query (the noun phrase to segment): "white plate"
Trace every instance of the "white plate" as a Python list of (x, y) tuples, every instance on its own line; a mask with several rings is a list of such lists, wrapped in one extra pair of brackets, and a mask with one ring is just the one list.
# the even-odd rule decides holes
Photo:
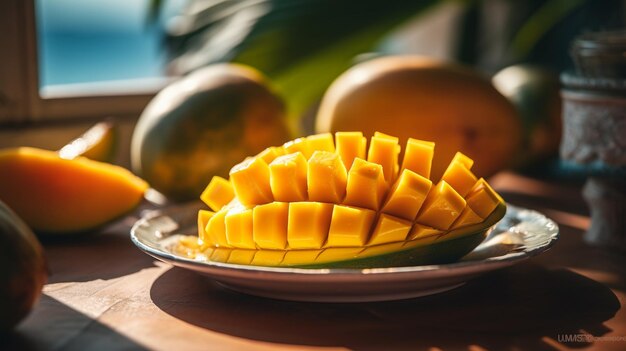
[(149, 213), (137, 222), (131, 230), (131, 239), (139, 249), (160, 260), (207, 276), (233, 290), (254, 295), (287, 300), (325, 302), (358, 302), (406, 299), (438, 293), (458, 287), (478, 275), (515, 264), (548, 249), (558, 239), (558, 225), (538, 212), (508, 205), (507, 214), (493, 229), (484, 242), (458, 262), (447, 264), (365, 269), (306, 269), (250, 266), (215, 262), (197, 261), (175, 254), (169, 249), (179, 235), (197, 235), (197, 211), (204, 206), (199, 203), (191, 203)]

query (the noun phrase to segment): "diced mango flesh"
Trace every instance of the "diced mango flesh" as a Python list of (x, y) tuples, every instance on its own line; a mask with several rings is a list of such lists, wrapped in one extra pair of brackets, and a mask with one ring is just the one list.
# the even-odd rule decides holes
[(335, 138), (336, 152), (340, 157), (346, 169), (350, 169), (355, 158), (366, 159), (366, 149), (367, 141), (361, 132), (335, 132)]
[(333, 135), (330, 133), (324, 133), (320, 134), (313, 135), (306, 137), (309, 149), (311, 150), (311, 155), (315, 151), (320, 151), (335, 152), (335, 147)]
[(345, 168), (339, 157), (336, 153), (332, 153), (323, 151), (315, 151), (308, 162), (307, 176), (308, 190), (308, 200), (315, 201), (333, 203), (342, 203), (346, 190), (347, 173)]
[(232, 168), (230, 172), (230, 178), (233, 185), (234, 191), (237, 198), (240, 202), (246, 205), (254, 205), (267, 203), (272, 201), (273, 197), (270, 185), (270, 179), (269, 167), (266, 162), (259, 158), (254, 157), (246, 160)]
[(400, 151), (400, 147), (398, 144), (398, 139), (378, 132), (370, 140), (370, 145), (368, 150), (367, 161), (377, 164), (382, 166), (384, 178), (387, 183), (390, 184), (395, 180), (398, 170), (398, 156)]
[(365, 245), (369, 235), (370, 229), (375, 218), (376, 212), (368, 209), (338, 205), (334, 205), (326, 246), (329, 247), (361, 247)]
[(253, 208), (253, 228), (252, 232), (254, 241), (259, 248), (266, 249), (275, 249), (282, 250), (286, 248), (287, 242), (288, 217), (289, 203), (283, 202), (273, 202), (267, 204), (259, 205)]
[(435, 143), (413, 139), (407, 141), (402, 167), (398, 166), (399, 147), (397, 138), (377, 132), (372, 138), (367, 150), (367, 141), (361, 132), (338, 132), (334, 135), (327, 133), (300, 138), (278, 147), (270, 147), (232, 168), (229, 181), (215, 176), (200, 197), (214, 212), (202, 210), (198, 213), (198, 240), (195, 246), (183, 245), (186, 251), (197, 251), (212, 261), (269, 266), (318, 264), (374, 256), (397, 250), (427, 245), (464, 234), (457, 229), (476, 225), (486, 220), (504, 201), (482, 178), (477, 180), (470, 170), (474, 161), (460, 152), (456, 154), (439, 182), (435, 186), (429, 178)]
[(423, 224), (442, 230), (447, 230), (459, 216), (466, 204), (465, 199), (461, 196), (448, 184), (442, 180), (438, 185), (432, 188), (427, 197), (417, 218), (417, 222)]
[(465, 197), (470, 191), (476, 183), (477, 179), (475, 175), (467, 168), (465, 164), (457, 160), (453, 160), (448, 167), (441, 178), (453, 187), (461, 196)]
[(289, 204), (288, 222), (287, 239), (289, 247), (293, 249), (319, 249), (325, 244), (326, 238), (330, 227), (333, 205), (328, 203), (312, 202), (294, 202)]
[(383, 169), (380, 164), (369, 162), (356, 157), (348, 174), (347, 181), (346, 196), (344, 202), (345, 205), (370, 209), (378, 211), (387, 192), (388, 187), (383, 175)]
[(407, 221), (396, 217), (385, 214), (381, 214), (374, 229), (370, 240), (368, 244), (371, 245), (376, 245), (395, 242), (404, 242), (412, 226), (412, 222)]
[(206, 204), (214, 211), (219, 211), (222, 207), (230, 202), (235, 196), (234, 191), (232, 185), (230, 181), (218, 176), (214, 176), (210, 182), (202, 193), (200, 199)]
[(422, 205), (432, 185), (431, 181), (408, 169), (405, 169), (397, 180), (389, 193), (381, 212), (389, 214), (408, 220), (413, 221)]
[(406, 145), (404, 158), (403, 159), (401, 170), (408, 169), (426, 178), (430, 178), (432, 159), (433, 161), (435, 143), (411, 138), (409, 138)]
[(305, 201), (308, 197), (307, 190), (307, 159), (299, 152), (280, 156), (275, 159), (269, 164), (270, 180), (270, 185), (273, 197), (276, 201), (289, 202)]

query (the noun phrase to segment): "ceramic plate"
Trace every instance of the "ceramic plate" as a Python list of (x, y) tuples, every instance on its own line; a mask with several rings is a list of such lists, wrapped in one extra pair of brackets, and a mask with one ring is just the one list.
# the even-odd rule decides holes
[(237, 291), (254, 295), (287, 300), (325, 302), (356, 302), (394, 300), (418, 297), (453, 289), (481, 274), (512, 265), (547, 250), (558, 238), (558, 225), (538, 212), (509, 205), (506, 216), (493, 228), (483, 243), (457, 262), (448, 264), (366, 269), (303, 269), (251, 266), (205, 261), (196, 261), (176, 254), (170, 249), (180, 235), (197, 235), (197, 211), (205, 206), (199, 203), (193, 203), (148, 213), (134, 225), (131, 231), (131, 239), (140, 250), (162, 261), (208, 276), (224, 286)]

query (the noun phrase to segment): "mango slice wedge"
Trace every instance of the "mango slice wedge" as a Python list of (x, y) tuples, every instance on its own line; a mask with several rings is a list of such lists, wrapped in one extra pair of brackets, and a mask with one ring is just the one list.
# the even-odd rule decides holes
[(192, 258), (205, 257), (211, 261), (236, 264), (311, 268), (326, 267), (370, 268), (453, 262), (474, 249), (486, 236), (490, 228), (505, 215), (506, 203), (483, 178), (479, 179), (470, 171), (474, 161), (460, 152), (456, 154), (442, 178), (434, 180), (428, 178), (435, 146), (433, 142), (408, 139), (404, 160), (399, 160), (400, 148), (395, 137), (377, 133), (367, 142), (360, 132), (337, 132), (334, 145), (331, 133), (300, 138), (280, 146), (272, 147), (234, 167), (229, 180), (215, 177), (200, 198), (212, 209), (199, 212), (198, 235), (195, 244), (188, 238), (180, 241), (177, 251)]

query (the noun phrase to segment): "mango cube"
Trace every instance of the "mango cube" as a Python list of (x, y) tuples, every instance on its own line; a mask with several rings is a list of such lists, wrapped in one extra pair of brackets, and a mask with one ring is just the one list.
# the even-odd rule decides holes
[(258, 250), (255, 254), (253, 259), (251, 263), (252, 265), (265, 266), (278, 266), (282, 262), (285, 255), (286, 251), (282, 250)]
[(382, 208), (382, 212), (401, 218), (408, 220), (413, 221), (426, 198), (432, 185), (431, 181), (408, 169), (404, 169), (400, 176), (396, 181), (390, 191), (386, 201)]
[(366, 155), (366, 150), (367, 140), (361, 132), (335, 132), (335, 138), (336, 152), (340, 157), (346, 169), (350, 169), (355, 158), (365, 159)]
[(484, 219), (488, 217), (495, 209), (500, 202), (504, 202), (500, 196), (493, 190), (483, 178), (479, 179), (467, 198), (467, 205), (479, 216)]
[(387, 191), (388, 187), (383, 175), (383, 169), (381, 165), (356, 158), (348, 174), (347, 180), (346, 195), (344, 203), (346, 205), (365, 208), (375, 210), (379, 209)]
[(401, 170), (408, 169), (426, 178), (430, 177), (432, 163), (434, 152), (435, 143), (432, 142), (409, 138), (406, 143), (405, 152), (402, 164)]
[(206, 227), (210, 219), (214, 214), (215, 213), (210, 211), (204, 210), (199, 210), (198, 215), (198, 222), (197, 220), (198, 228), (198, 236), (200, 240), (204, 243), (206, 235)]
[(252, 236), (253, 230), (253, 209), (244, 209), (238, 208), (236, 209), (229, 210), (225, 217), (225, 228), (227, 241), (229, 245), (233, 247), (255, 249), (256, 247)]
[(466, 226), (479, 223), (484, 219), (479, 216), (467, 205), (463, 210), (460, 215), (454, 223), (451, 228), (452, 229), (460, 228)]
[(200, 197), (202, 201), (210, 207), (214, 211), (219, 211), (222, 207), (230, 202), (235, 196), (233, 188), (231, 182), (223, 178), (218, 176), (214, 176), (208, 185), (202, 193)]
[(409, 241), (417, 239), (439, 235), (443, 233), (442, 231), (434, 228), (419, 224), (414, 224), (409, 233), (408, 238)]
[(237, 264), (250, 265), (256, 253), (256, 250), (238, 249), (232, 249), (228, 258), (228, 263)]
[(396, 217), (385, 214), (381, 214), (378, 219), (377, 223), (372, 233), (369, 245), (376, 245), (395, 242), (403, 242), (406, 238), (412, 226), (412, 222), (400, 219)]
[(308, 161), (307, 175), (308, 193), (308, 199), (312, 201), (334, 203), (341, 203), (345, 195), (347, 176), (346, 170), (338, 155), (334, 153), (323, 151), (315, 151)]
[(270, 186), (275, 200), (285, 202), (305, 201), (308, 197), (307, 190), (307, 161), (301, 152), (289, 154), (278, 157), (269, 164), (270, 178)]
[(225, 218), (228, 211), (226, 209), (222, 209), (211, 216), (209, 220), (205, 229), (206, 233), (204, 238), (207, 244), (210, 244), (217, 247), (229, 247), (229, 245), (226, 237)]
[(377, 212), (368, 209), (338, 205), (334, 205), (332, 215), (331, 222), (326, 245), (328, 247), (364, 246), (368, 239), (369, 233)]
[(301, 137), (287, 142), (283, 145), (284, 151), (285, 149), (285, 154), (289, 154), (299, 152), (301, 152), (307, 160), (312, 155), (313, 151), (309, 146), (307, 138)]
[(473, 165), (474, 161), (469, 157), (460, 152), (456, 152), (455, 156), (453, 157), (452, 162), (456, 162), (455, 161), (459, 162), (464, 165), (467, 169), (471, 169)]
[(291, 202), (289, 206), (288, 221), (287, 240), (290, 248), (305, 249), (320, 249), (325, 243), (330, 226), (333, 208), (332, 204), (316, 202)]
[(309, 148), (311, 151), (311, 155), (315, 151), (320, 151), (335, 152), (335, 148), (333, 135), (330, 133), (324, 133), (320, 134), (313, 135), (306, 137)]
[(257, 206), (253, 208), (253, 240), (259, 248), (266, 249), (273, 249), (282, 250), (286, 248), (289, 204), (284, 202), (273, 202), (266, 204)]
[(282, 265), (287, 266), (299, 265), (310, 264), (314, 262), (323, 250), (315, 249), (308, 250), (305, 249), (301, 250), (291, 250), (287, 251), (282, 261)]
[(267, 148), (261, 152), (256, 156), (255, 157), (263, 159), (268, 165), (276, 158), (285, 154), (285, 151), (283, 147), (277, 147), (273, 146)]
[(234, 190), (236, 196), (243, 205), (254, 205), (267, 203), (273, 201), (273, 197), (270, 185), (270, 179), (269, 167), (266, 162), (259, 158), (248, 158), (239, 164), (233, 167), (230, 172), (230, 177)]
[(470, 191), (476, 183), (477, 179), (475, 175), (468, 169), (462, 161), (457, 160), (453, 160), (449, 165), (443, 175), (442, 179), (452, 186), (461, 196), (465, 197)]
[(380, 133), (376, 132), (374, 136), (370, 140), (370, 144), (368, 152), (367, 161), (378, 164), (382, 166), (385, 181), (390, 184), (394, 181), (397, 175), (398, 167), (398, 156), (400, 151), (400, 147), (398, 144), (398, 138), (393, 137)]
[(461, 212), (466, 207), (466, 202), (449, 184), (442, 180), (439, 184), (431, 189), (417, 217), (417, 223), (426, 225), (437, 229), (444, 230), (449, 229), (455, 220), (460, 216)]

